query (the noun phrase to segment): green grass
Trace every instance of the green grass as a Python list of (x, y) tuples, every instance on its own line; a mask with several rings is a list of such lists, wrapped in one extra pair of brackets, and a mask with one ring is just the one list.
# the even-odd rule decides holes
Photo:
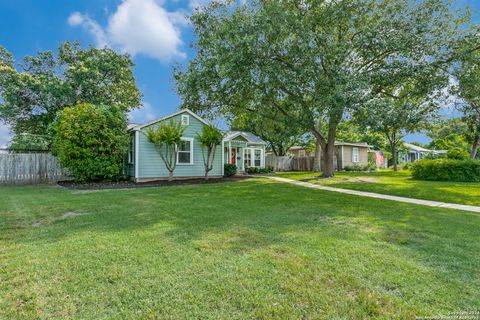
[(249, 180), (238, 182), (188, 186), (96, 191), (71, 191), (54, 187), (0, 187), (0, 319), (51, 319), (55, 318), (104, 319), (153, 319), (162, 318), (185, 319), (283, 318), (287, 319), (414, 319), (416, 315), (435, 315), (480, 309), (480, 215), (468, 212), (398, 203), (326, 192), (263, 180)]
[(304, 181), (334, 187), (379, 193), (398, 196), (421, 199), (447, 202), (480, 206), (480, 183), (474, 182), (456, 182), (422, 181), (412, 179), (409, 171), (405, 170), (396, 172), (388, 170), (373, 173), (353, 172), (337, 172), (333, 178), (321, 178), (318, 173), (310, 172), (285, 172), (277, 173), (278, 176), (291, 179)]

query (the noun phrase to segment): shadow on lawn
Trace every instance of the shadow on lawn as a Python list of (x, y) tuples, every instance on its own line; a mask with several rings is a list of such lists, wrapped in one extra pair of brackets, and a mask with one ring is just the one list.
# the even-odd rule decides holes
[[(87, 192), (68, 192), (51, 189), (57, 196), (42, 204), (41, 210), (56, 212), (55, 218), (35, 226), (24, 227), (21, 233), (14, 232), (11, 236), (14, 242), (55, 242), (67, 237), (85, 232), (90, 235), (126, 235), (126, 238), (146, 232), (149, 239), (158, 238), (189, 247), (203, 254), (210, 254), (222, 251), (234, 254), (245, 254), (259, 249), (286, 244), (287, 249), (292, 242), (303, 247), (321, 251), (323, 247), (314, 245), (313, 239), (333, 245), (355, 244), (363, 242), (393, 252), (400, 250), (414, 261), (437, 268), (439, 273), (460, 271), (455, 277), (465, 277), (470, 273), (457, 263), (469, 259), (480, 246), (479, 242), (464, 239), (478, 239), (479, 214), (376, 200), (315, 190), (262, 180), (204, 186), (194, 186)], [(66, 212), (80, 213), (65, 217)], [(40, 199), (32, 199), (33, 204)]]

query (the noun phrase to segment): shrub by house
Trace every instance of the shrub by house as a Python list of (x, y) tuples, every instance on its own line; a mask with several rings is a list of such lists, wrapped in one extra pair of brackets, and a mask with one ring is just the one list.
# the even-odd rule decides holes
[(125, 113), (118, 108), (102, 105), (97, 106), (92, 104), (83, 103), (72, 107), (68, 107), (59, 112), (57, 119), (54, 125), (54, 137), (53, 150), (63, 167), (79, 181), (115, 180), (122, 176), (124, 159), (128, 144), (128, 137), (126, 132), (127, 120)]
[(476, 160), (466, 160), (444, 159), (435, 160), (429, 159), (423, 159), (425, 160), (418, 161), (413, 164), (411, 169), (413, 178), (420, 180), (447, 181), (480, 181), (480, 161)]

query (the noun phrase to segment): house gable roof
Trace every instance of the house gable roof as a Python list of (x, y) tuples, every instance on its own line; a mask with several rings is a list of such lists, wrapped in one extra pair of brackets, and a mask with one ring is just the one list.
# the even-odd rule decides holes
[[(335, 146), (350, 146), (357, 147), (372, 148), (374, 147), (365, 142), (356, 143), (344, 142), (340, 142), (336, 141), (335, 144)], [(303, 146), (293, 146), (289, 148), (289, 152), (291, 149), (291, 151), (307, 149), (307, 147)]]
[(247, 140), (247, 142), (257, 144), (266, 144), (266, 142), (259, 137), (253, 134), (253, 133), (241, 131), (229, 131), (231, 132), (227, 132), (224, 138), (224, 141), (228, 141), (232, 140), (237, 137), (240, 136)]
[(146, 123), (142, 125), (129, 126), (128, 131), (134, 130), (132, 131), (140, 130), (144, 128), (154, 124), (168, 119), (183, 113), (187, 113), (206, 125), (210, 125), (210, 123), (196, 114), (190, 110), (186, 108), (180, 110), (176, 112), (160, 118), (154, 120)]
[(425, 148), (412, 144), (408, 143), (404, 143), (404, 146), (409, 149), (418, 152), (431, 152), (431, 150)]

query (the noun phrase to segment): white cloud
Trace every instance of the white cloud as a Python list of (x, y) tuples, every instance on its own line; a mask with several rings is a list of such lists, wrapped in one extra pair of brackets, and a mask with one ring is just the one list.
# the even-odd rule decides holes
[(0, 149), (5, 148), (6, 148), (11, 138), (9, 126), (0, 123)]
[(87, 15), (86, 14), (82, 14), (78, 12), (74, 12), (69, 16), (68, 21), (69, 25), (74, 26), (82, 26), (86, 30), (94, 37), (97, 47), (103, 47), (108, 45), (107, 35), (101, 26), (94, 20)]
[(81, 26), (94, 36), (97, 46), (103, 47), (105, 44), (133, 55), (142, 54), (155, 58), (163, 62), (167, 62), (175, 57), (185, 58), (185, 54), (181, 49), (183, 42), (181, 39), (180, 27), (186, 25), (186, 20), (182, 11), (169, 12), (154, 0), (124, 0), (108, 18), (108, 23), (106, 27), (101, 26), (87, 15), (76, 12), (72, 13), (68, 19), (68, 23), (72, 26)]
[(143, 104), (139, 109), (135, 109), (130, 112), (129, 115), (129, 119), (131, 123), (142, 124), (153, 120), (157, 118), (158, 117), (155, 111), (151, 105), (151, 104), (147, 102), (143, 102)]

